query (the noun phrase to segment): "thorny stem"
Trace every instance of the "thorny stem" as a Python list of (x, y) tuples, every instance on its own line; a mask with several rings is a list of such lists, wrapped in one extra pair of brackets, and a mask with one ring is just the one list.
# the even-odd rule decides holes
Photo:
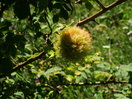
[(122, 3), (128, 0), (119, 0), (117, 1), (116, 1), (111, 4), (107, 6), (105, 6), (105, 9), (102, 9), (93, 15), (77, 23), (77, 26), (81, 26), (91, 21), (95, 20), (95, 18), (96, 18), (104, 13), (109, 10)]
[[(11, 72), (13, 72), (21, 68), (30, 63), (34, 62), (36, 60), (41, 58), (45, 53), (45, 51), (40, 52), (37, 56), (36, 56), (25, 61), (18, 64), (19, 65), (14, 66)], [(7, 76), (5, 75), (0, 75), (0, 78)]]
[(65, 84), (63, 85), (72, 86), (76, 86), (89, 85), (99, 85), (103, 84), (101, 85), (108, 84), (112, 84), (110, 83), (119, 84), (129, 84), (125, 81), (108, 81), (104, 82), (93, 82), (81, 83), (75, 83)]

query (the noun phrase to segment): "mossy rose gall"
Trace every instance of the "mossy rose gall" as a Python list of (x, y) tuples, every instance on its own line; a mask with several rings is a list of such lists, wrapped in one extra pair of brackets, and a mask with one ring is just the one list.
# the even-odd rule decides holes
[(61, 31), (59, 33), (54, 44), (54, 47), (56, 51), (56, 54), (68, 60), (73, 61), (78, 61), (82, 59), (86, 56), (87, 56), (88, 52), (89, 51), (91, 47), (92, 39), (89, 32), (84, 29), (81, 28), (76, 26), (70, 26), (72, 27), (68, 27)]

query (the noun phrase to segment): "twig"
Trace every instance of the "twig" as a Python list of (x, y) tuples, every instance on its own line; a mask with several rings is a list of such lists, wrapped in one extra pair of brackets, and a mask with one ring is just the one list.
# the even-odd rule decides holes
[[(46, 53), (43, 51), (41, 52), (36, 56), (25, 61), (18, 64), (19, 65), (14, 66), (10, 73), (11, 73), (25, 66), (26, 65), (35, 61), (38, 59), (39, 59)], [(3, 74), (1, 76), (0, 74), (0, 78), (2, 78), (8, 75)]]
[(50, 30), (50, 35), (52, 32), (52, 28), (50, 23), (47, 18), (47, 12), (45, 11), (44, 13), (44, 17), (47, 23)]
[(40, 53), (36, 56), (30, 59), (20, 63), (17, 65), (13, 67), (13, 71), (12, 72), (17, 70), (26, 65), (33, 62), (34, 61), (42, 57), (45, 53), (43, 50), (41, 53)]
[(100, 24), (95, 20), (92, 21), (94, 22), (98, 25)]
[(77, 86), (90, 85), (101, 85), (114, 83), (115, 84), (129, 84), (125, 81), (108, 81), (104, 82), (93, 82), (81, 83), (77, 83), (65, 84), (63, 85), (72, 86)]
[(77, 26), (80, 26), (85, 24), (91, 21), (95, 20), (95, 18), (96, 18), (104, 13), (109, 10), (122, 3), (128, 0), (119, 0), (115, 2), (114, 2), (111, 4), (107, 6), (105, 6), (105, 9), (102, 9), (93, 15), (77, 23)]

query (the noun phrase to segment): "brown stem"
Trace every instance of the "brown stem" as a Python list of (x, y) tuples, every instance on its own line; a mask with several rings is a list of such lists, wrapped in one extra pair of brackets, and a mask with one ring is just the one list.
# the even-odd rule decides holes
[(28, 64), (31, 63), (36, 60), (42, 57), (45, 53), (43, 50), (41, 53), (40, 53), (36, 56), (32, 58), (30, 58), (30, 59), (20, 63), (17, 65), (13, 67), (13, 71), (15, 71)]
[(104, 13), (109, 10), (122, 3), (128, 0), (119, 0), (115, 2), (114, 2), (111, 4), (107, 6), (105, 6), (105, 9), (102, 9), (93, 15), (77, 23), (77, 26), (80, 26), (85, 24), (91, 21), (95, 20), (95, 18), (96, 18)]
[(104, 82), (93, 82), (81, 83), (77, 83), (65, 84), (63, 85), (72, 86), (77, 86), (90, 85), (101, 85), (114, 83), (115, 84), (129, 84), (125, 81), (108, 81)]
[[(25, 61), (18, 64), (19, 65), (14, 66), (11, 72), (11, 73), (25, 66), (26, 65), (35, 61), (38, 59), (40, 59), (45, 53), (45, 51), (40, 52), (37, 56), (36, 56)], [(0, 74), (0, 78), (2, 78), (8, 75), (3, 74), (1, 76)]]

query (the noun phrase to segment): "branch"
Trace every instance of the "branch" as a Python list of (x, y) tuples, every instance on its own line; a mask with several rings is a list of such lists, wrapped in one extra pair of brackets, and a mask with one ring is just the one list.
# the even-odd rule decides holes
[(20, 63), (17, 65), (13, 67), (13, 71), (12, 72), (16, 71), (17, 70), (30, 63), (31, 63), (36, 60), (41, 58), (45, 53), (43, 50), (42, 52), (41, 52), (36, 56), (25, 61)]
[(95, 20), (95, 18), (96, 18), (104, 13), (109, 10), (122, 3), (126, 1), (127, 0), (119, 0), (115, 2), (114, 2), (111, 4), (107, 6), (105, 6), (105, 9), (102, 9), (93, 15), (77, 23), (77, 26), (80, 26), (85, 24), (91, 21)]
[(45, 10), (44, 17), (47, 23), (50, 30), (50, 35), (52, 32), (52, 28), (50, 23), (48, 19), (47, 20), (47, 16), (48, 14), (46, 12)]
[[(38, 59), (39, 59), (46, 53), (43, 51), (41, 52), (36, 56), (25, 61), (18, 64), (19, 65), (14, 66), (10, 73), (11, 73), (25, 66), (26, 65), (35, 61)], [(3, 74), (1, 76), (0, 74), (0, 78), (7, 76), (8, 75)]]
[(93, 82), (81, 83), (77, 83), (65, 84), (63, 85), (72, 86), (76, 86), (89, 85), (98, 85), (111, 84), (111, 83), (116, 84), (129, 84), (125, 81), (107, 81), (105, 82)]

